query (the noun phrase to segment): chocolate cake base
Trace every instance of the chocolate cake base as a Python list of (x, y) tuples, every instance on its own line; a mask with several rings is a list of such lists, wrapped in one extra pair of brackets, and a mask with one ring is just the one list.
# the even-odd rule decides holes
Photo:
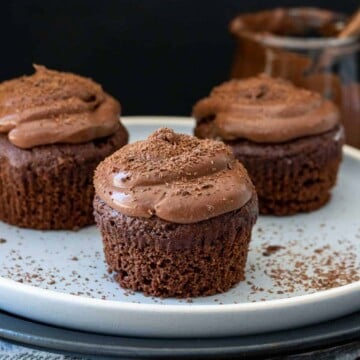
[(116, 272), (115, 278), (123, 288), (144, 292), (147, 295), (163, 297), (174, 297), (183, 298), (209, 295), (225, 292), (244, 278), (244, 273), (252, 227), (256, 221), (258, 210), (255, 192), (247, 204), (238, 210), (203, 221), (191, 224), (181, 224), (171, 223), (154, 216), (150, 218), (137, 218), (124, 215), (111, 208), (96, 195), (94, 205), (95, 220), (102, 233), (105, 256), (110, 271)]
[(307, 212), (315, 210), (322, 206), (329, 200), (331, 188), (335, 185), (339, 166), (342, 158), (342, 147), (344, 143), (344, 134), (343, 129), (339, 127), (324, 134), (303, 138), (280, 144), (259, 144), (245, 140), (239, 140), (226, 143), (232, 147), (235, 157), (244, 164), (255, 187), (259, 198), (259, 209), (261, 214), (289, 215), (301, 212)]
[(82, 144), (59, 144), (39, 146), (28, 150), (18, 148), (9, 142), (7, 135), (0, 134), (0, 220), (16, 226), (37, 229), (64, 229), (73, 230), (94, 223), (92, 202), (94, 194), (94, 190), (92, 181), (95, 168), (103, 159), (127, 143), (128, 137), (126, 129), (122, 126), (115, 134), (109, 137)]

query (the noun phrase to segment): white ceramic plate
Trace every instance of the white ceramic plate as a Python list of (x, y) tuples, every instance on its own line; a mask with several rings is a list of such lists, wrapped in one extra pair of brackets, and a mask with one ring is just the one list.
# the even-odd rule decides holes
[[(316, 212), (288, 217), (260, 217), (254, 229), (248, 260), (246, 281), (224, 294), (209, 297), (180, 300), (145, 297), (139, 293), (131, 293), (120, 288), (107, 273), (103, 257), (100, 234), (95, 227), (89, 227), (77, 232), (26, 230), (0, 223), (0, 309), (46, 323), (82, 330), (123, 335), (161, 337), (202, 337), (250, 334), (297, 327), (338, 317), (360, 309), (360, 283), (359, 279), (360, 253), (360, 152), (346, 146), (338, 183), (334, 190), (331, 202)], [(160, 126), (167, 126), (184, 133), (192, 133), (194, 122), (188, 118), (152, 117), (131, 117), (124, 119), (132, 141), (143, 138)]]

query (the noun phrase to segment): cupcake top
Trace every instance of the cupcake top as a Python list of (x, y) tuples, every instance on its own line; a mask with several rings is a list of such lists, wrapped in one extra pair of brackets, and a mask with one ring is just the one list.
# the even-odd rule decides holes
[(96, 170), (94, 181), (96, 194), (112, 208), (125, 215), (148, 218), (154, 215), (164, 220), (182, 224), (199, 222), (240, 208), (246, 204), (253, 194), (253, 187), (244, 168), (234, 157), (230, 148), (220, 142), (212, 140), (201, 140), (189, 135), (177, 134), (167, 128), (163, 128), (156, 131), (145, 140), (136, 142), (125, 146), (103, 161)]
[(41, 145), (59, 143), (81, 143), (108, 136), (114, 133), (119, 127), (120, 104), (102, 90), (101, 86), (89, 79), (71, 73), (67, 73), (50, 70), (42, 66), (34, 65), (36, 72), (30, 76), (25, 76), (0, 83), (0, 133), (7, 133), (9, 141), (16, 146), (26, 149)]
[(213, 89), (209, 97), (199, 101), (193, 108), (193, 115), (199, 123), (203, 121), (209, 121), (210, 133), (212, 138), (220, 138), (226, 140), (232, 140), (241, 138), (261, 143), (273, 143), (284, 142), (302, 137), (320, 134), (332, 129), (339, 123), (339, 112), (335, 104), (325, 99), (319, 93), (296, 87), (286, 80), (272, 78), (263, 74), (256, 77), (240, 80), (230, 80)]

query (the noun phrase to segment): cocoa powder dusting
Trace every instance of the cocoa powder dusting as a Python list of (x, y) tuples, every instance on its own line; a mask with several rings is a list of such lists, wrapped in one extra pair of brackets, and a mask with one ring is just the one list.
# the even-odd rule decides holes
[[(287, 248), (282, 246), (263, 244), (263, 250), (262, 255), (270, 258), (265, 262), (264, 269), (264, 273), (271, 278), (275, 286), (283, 289), (281, 293), (292, 293), (301, 287), (307, 292), (312, 290), (316, 291), (325, 290), (349, 284), (360, 280), (360, 271), (357, 259), (355, 247), (350, 241), (346, 252), (340, 253), (328, 245), (319, 248), (314, 244), (307, 245), (311, 253), (302, 253), (293, 251), (291, 245)], [(286, 258), (285, 262), (281, 261)], [(281, 292), (277, 291), (278, 295)]]
[[(231, 298), (236, 303), (263, 301), (275, 298), (286, 298), (333, 288), (360, 281), (360, 263), (358, 255), (358, 241), (360, 237), (360, 227), (356, 229), (351, 237), (328, 241), (329, 233), (341, 233), (332, 226), (318, 226), (323, 232), (318, 232), (310, 238), (308, 229), (303, 226), (294, 225), (293, 233), (295, 239), (291, 240), (283, 236), (285, 228), (277, 224), (264, 224), (254, 229), (246, 272), (246, 280), (238, 286), (242, 292), (245, 288), (246, 295), (241, 294), (238, 298)], [(0, 244), (4, 244), (0, 252), (2, 263), (0, 276), (37, 287), (70, 293), (74, 295), (105, 299), (117, 299), (117, 295), (121, 290), (112, 291), (113, 276), (105, 273), (106, 268), (101, 249), (89, 248), (75, 252), (67, 252), (65, 266), (50, 259), (57, 259), (63, 255), (61, 248), (55, 251), (50, 245), (39, 254), (28, 254), (24, 245), (22, 230), (16, 230), (15, 240), (6, 235), (7, 239), (0, 238)], [(214, 304), (227, 303), (227, 294), (220, 294), (212, 300)], [(137, 302), (138, 298), (130, 299), (135, 293), (127, 290), (125, 295), (132, 302)], [(229, 290), (236, 293), (238, 289)], [(157, 299), (160, 304), (164, 300)], [(69, 243), (69, 249), (73, 239)], [(78, 270), (73, 270), (76, 266)]]

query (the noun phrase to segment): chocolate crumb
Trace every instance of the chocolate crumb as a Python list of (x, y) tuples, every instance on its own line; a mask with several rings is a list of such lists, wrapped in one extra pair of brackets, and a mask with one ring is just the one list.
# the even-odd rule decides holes
[(262, 254), (264, 256), (269, 256), (277, 252), (282, 249), (285, 249), (285, 247), (278, 245), (270, 245), (268, 246), (267, 246), (265, 250)]

